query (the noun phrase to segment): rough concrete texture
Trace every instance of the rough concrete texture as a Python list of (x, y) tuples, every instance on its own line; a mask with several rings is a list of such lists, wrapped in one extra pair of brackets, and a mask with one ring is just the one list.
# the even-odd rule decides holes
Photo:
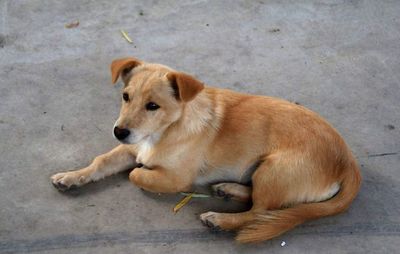
[[(161, 1), (23, 1), (0, 0), (0, 253), (38, 252), (43, 253), (323, 253), (396, 253), (400, 239), (400, 99), (400, 1), (339, 0), (335, 1)], [(231, 211), (246, 209), (235, 203), (212, 199), (196, 199), (175, 215), (170, 211), (181, 195), (152, 195), (139, 190), (127, 180), (126, 172), (66, 194), (60, 193), (51, 186), (49, 176), (59, 171), (85, 166), (97, 155), (107, 151), (119, 143), (110, 135), (113, 124), (119, 112), (121, 85), (111, 86), (109, 68), (112, 59), (123, 56), (135, 56), (144, 60), (162, 63), (193, 74), (208, 84), (251, 93), (275, 96), (298, 102), (327, 118), (345, 138), (360, 162), (364, 179), (361, 192), (349, 211), (341, 215), (307, 223), (296, 229), (273, 240), (257, 245), (237, 245), (229, 233), (211, 233), (201, 225), (197, 215), (208, 210)], [(130, 44), (122, 38), (119, 29), (124, 29), (135, 43)], [(79, 27), (68, 29), (63, 25), (76, 20), (80, 21)]]

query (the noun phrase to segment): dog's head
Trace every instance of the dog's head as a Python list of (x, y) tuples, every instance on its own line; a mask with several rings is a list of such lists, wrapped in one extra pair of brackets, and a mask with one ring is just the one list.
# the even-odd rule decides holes
[(114, 60), (111, 65), (112, 83), (116, 83), (120, 76), (125, 84), (122, 93), (122, 105), (119, 117), (114, 126), (113, 134), (121, 143), (135, 144), (146, 139), (153, 142), (159, 138), (167, 128), (179, 120), (182, 116), (186, 104), (194, 99), (204, 88), (203, 84), (189, 75), (175, 71), (166, 66), (155, 64), (146, 63), (134, 58), (125, 58)]

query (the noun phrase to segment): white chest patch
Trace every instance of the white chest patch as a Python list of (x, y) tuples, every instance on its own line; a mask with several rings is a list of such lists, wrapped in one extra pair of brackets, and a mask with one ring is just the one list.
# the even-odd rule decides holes
[(137, 163), (146, 164), (146, 163), (149, 159), (151, 156), (153, 152), (153, 149), (154, 143), (153, 143), (151, 138), (146, 138), (145, 140), (141, 141), (138, 145), (138, 151), (136, 161)]

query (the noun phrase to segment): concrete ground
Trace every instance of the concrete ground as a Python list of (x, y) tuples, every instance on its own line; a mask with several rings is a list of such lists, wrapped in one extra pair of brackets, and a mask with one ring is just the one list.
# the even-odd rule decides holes
[[(351, 0), (297, 1), (190, 1), (42, 1), (0, 0), (0, 253), (220, 253), (397, 253), (400, 236), (400, 1)], [(118, 144), (110, 132), (119, 112), (121, 84), (111, 87), (109, 65), (113, 58), (133, 56), (149, 61), (162, 63), (193, 74), (208, 84), (251, 93), (275, 96), (298, 102), (327, 118), (342, 134), (358, 158), (364, 179), (361, 191), (349, 211), (341, 215), (307, 223), (273, 240), (257, 245), (237, 245), (231, 233), (211, 233), (201, 225), (197, 215), (208, 210), (233, 211), (246, 209), (238, 204), (215, 199), (196, 199), (174, 216), (170, 209), (181, 199), (180, 195), (153, 195), (143, 192), (128, 181), (126, 172), (64, 195), (52, 187), (48, 178), (54, 173), (87, 165), (93, 157), (109, 150)], [(119, 29), (124, 29), (134, 41), (130, 45), (121, 35)], [(67, 29), (64, 25), (76, 20), (80, 21), (79, 27)]]

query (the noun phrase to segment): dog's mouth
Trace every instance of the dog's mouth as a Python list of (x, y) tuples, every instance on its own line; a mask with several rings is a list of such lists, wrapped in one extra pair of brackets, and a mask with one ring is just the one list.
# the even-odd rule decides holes
[(120, 143), (125, 144), (132, 144), (126, 140), (121, 140), (117, 139)]
[(114, 126), (112, 134), (114, 138), (118, 140), (120, 143), (129, 145), (130, 144), (135, 145), (133, 144), (147, 143), (152, 144), (156, 143), (159, 139), (162, 132), (162, 128), (150, 133), (143, 133), (136, 129), (129, 128), (123, 129), (118, 127), (117, 121)]
[(112, 134), (117, 140), (123, 144), (137, 144), (137, 143), (150, 136), (148, 135), (144, 135), (140, 133), (139, 133), (133, 129), (127, 128), (120, 128), (116, 123), (113, 128)]
[(120, 143), (129, 145), (130, 144), (138, 144), (147, 139), (151, 136), (149, 135), (145, 135), (137, 139), (133, 133), (127, 137), (121, 140), (121, 139), (116, 138)]

